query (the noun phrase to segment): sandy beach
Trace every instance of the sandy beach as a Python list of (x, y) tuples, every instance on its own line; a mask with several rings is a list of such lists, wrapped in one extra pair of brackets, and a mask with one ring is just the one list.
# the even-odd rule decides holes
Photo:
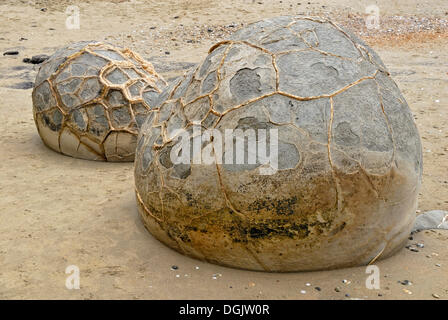
[[(0, 299), (448, 299), (448, 231), (434, 230), (420, 232), (409, 238), (409, 245), (417, 246), (419, 250), (404, 249), (391, 258), (374, 263), (380, 270), (380, 289), (368, 289), (366, 267), (303, 273), (266, 273), (231, 269), (195, 260), (181, 255), (163, 245), (148, 233), (141, 222), (136, 206), (132, 163), (106, 163), (74, 159), (54, 152), (43, 145), (33, 121), (31, 95), (33, 83), (40, 65), (24, 63), (22, 59), (41, 54), (51, 54), (59, 47), (81, 40), (97, 40), (132, 49), (154, 64), (156, 71), (171, 81), (205, 58), (210, 47), (245, 25), (269, 17), (296, 14), (326, 16), (357, 33), (378, 52), (403, 93), (413, 113), (422, 139), (424, 159), (423, 183), (420, 192), (418, 214), (431, 210), (448, 210), (448, 1), (440, 0), (422, 3), (416, 0), (381, 0), (373, 1), (335, 0), (325, 1), (255, 0), (207, 1), (203, 0), (135, 1), (117, 0), (59, 1), (51, 0), (22, 1), (2, 0), (0, 7)], [(72, 264), (80, 268), (80, 290), (68, 290), (65, 285), (67, 275), (64, 270)], [(366, 24), (366, 9), (372, 2), (379, 8), (379, 29), (367, 29)], [(80, 13), (80, 29), (67, 29), (66, 20), (73, 11), (66, 11), (69, 5), (76, 5)], [(18, 51), (18, 55), (2, 55), (7, 51)]]

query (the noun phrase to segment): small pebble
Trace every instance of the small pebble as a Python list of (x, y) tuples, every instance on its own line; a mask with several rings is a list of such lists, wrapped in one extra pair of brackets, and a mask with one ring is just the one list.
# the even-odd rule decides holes
[(434, 266), (441, 267), (441, 264), (437, 263), (438, 264), (434, 264), (436, 265)]
[(172, 267), (171, 265), (171, 270), (177, 270), (180, 268), (178, 266), (174, 265)]
[(403, 285), (413, 285), (411, 284), (413, 283), (408, 280), (404, 280), (402, 281), (398, 281), (398, 283), (401, 283)]
[(300, 293), (302, 294), (306, 294), (306, 291), (305, 290), (301, 290)]
[(424, 248), (424, 244), (422, 243), (417, 243), (416, 246), (420, 248)]
[(433, 293), (432, 296), (437, 299), (438, 299), (441, 297), (437, 294)]
[(38, 55), (32, 56), (32, 58), (24, 58), (23, 61), (24, 63), (39, 64), (49, 59), (49, 56), (44, 54), (42, 54)]
[(337, 292), (340, 292), (340, 288), (338, 287), (337, 286), (334, 290)]
[(319, 287), (315, 287), (315, 290), (320, 291), (321, 291), (321, 288)]
[(19, 53), (18, 51), (14, 50), (10, 50), (3, 53), (4, 57), (6, 55), (18, 55)]
[(304, 284), (309, 287), (310, 286), (312, 285), (309, 283)]

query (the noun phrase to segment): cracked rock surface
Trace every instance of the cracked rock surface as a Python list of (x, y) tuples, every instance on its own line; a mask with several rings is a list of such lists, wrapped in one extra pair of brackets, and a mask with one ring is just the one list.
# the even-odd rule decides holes
[[(182, 253), (207, 261), (233, 267), (269, 271), (295, 271), (328, 269), (367, 264), (391, 255), (404, 245), (413, 225), (422, 173), (421, 141), (410, 110), (402, 94), (377, 54), (361, 40), (328, 20), (308, 17), (279, 17), (254, 23), (236, 32), (231, 39), (214, 45), (202, 63), (166, 88), (161, 95), (146, 101), (155, 107), (141, 129), (136, 152), (135, 171), (136, 194), (140, 212), (148, 230), (161, 241)], [(260, 175), (260, 163), (252, 165), (206, 164), (172, 164), (169, 154), (177, 142), (176, 129), (191, 130), (198, 122), (203, 129), (216, 129), (223, 133), (227, 129), (278, 129), (279, 170), (271, 175)]]
[(34, 119), (41, 138), (48, 147), (63, 154), (82, 159), (109, 161), (133, 161), (138, 131), (152, 107), (143, 100), (143, 95), (158, 95), (167, 83), (154, 70), (153, 66), (144, 60), (137, 54), (128, 49), (121, 49), (98, 42), (78, 42), (57, 51), (50, 59), (43, 63), (36, 78), (32, 96)]

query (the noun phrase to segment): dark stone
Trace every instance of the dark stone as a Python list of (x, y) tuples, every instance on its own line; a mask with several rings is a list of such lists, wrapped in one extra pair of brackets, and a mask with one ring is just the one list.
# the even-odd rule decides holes
[(39, 64), (49, 59), (49, 56), (45, 54), (41, 54), (37, 55), (31, 57), (33, 58), (24, 58), (23, 61), (24, 63)]
[(19, 51), (13, 50), (7, 50), (9, 51), (5, 51), (3, 54), (4, 56), (7, 55), (18, 55), (19, 53)]

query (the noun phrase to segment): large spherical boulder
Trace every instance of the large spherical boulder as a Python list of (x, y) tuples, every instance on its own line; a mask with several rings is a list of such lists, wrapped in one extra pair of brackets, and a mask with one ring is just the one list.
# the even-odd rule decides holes
[(165, 86), (165, 81), (154, 70), (153, 66), (144, 60), (137, 54), (128, 49), (121, 49), (98, 42), (79, 42), (60, 49), (45, 62), (40, 67), (32, 94), (34, 119), (39, 133), (45, 144), (52, 149), (63, 154), (83, 159), (113, 161), (133, 161), (138, 131), (151, 108), (143, 99), (143, 95), (158, 95)]
[(146, 227), (156, 238), (184, 254), (222, 265), (256, 270), (277, 271), (317, 270), (362, 265), (391, 255), (404, 245), (413, 225), (422, 171), (422, 158), (420, 138), (408, 105), (378, 56), (360, 39), (327, 20), (301, 17), (280, 17), (253, 24), (237, 32), (232, 39), (214, 45), (202, 64), (171, 85), (153, 102), (156, 110), (145, 123), (140, 134), (136, 153), (135, 178), (138, 206)]

